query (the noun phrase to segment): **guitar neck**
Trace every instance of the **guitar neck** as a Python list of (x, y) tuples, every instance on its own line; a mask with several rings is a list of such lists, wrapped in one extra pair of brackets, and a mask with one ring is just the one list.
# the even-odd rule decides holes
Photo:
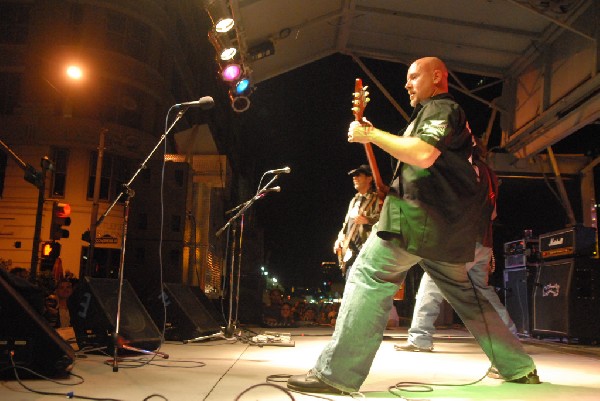
[[(377, 194), (381, 205), (390, 188), (383, 183), (377, 164), (373, 149), (370, 143), (365, 143), (364, 145), (367, 157), (371, 170), (377, 191)], [(366, 91), (367, 87), (363, 87), (362, 80), (358, 77), (355, 81), (355, 86), (353, 106), (352, 110), (356, 121), (364, 124), (363, 119), (363, 112), (369, 99), (367, 98), (368, 92)]]
[(364, 146), (367, 157), (372, 173), (375, 184), (377, 190), (377, 194), (380, 201), (382, 202), (390, 188), (384, 184), (382, 180), (380, 172), (377, 164), (372, 146), (370, 143), (365, 143)]

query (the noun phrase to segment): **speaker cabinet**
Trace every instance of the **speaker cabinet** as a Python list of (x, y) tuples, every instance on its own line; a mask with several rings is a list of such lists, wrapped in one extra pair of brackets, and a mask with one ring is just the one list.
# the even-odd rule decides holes
[[(117, 279), (96, 278), (86, 277), (71, 298), (70, 307), (71, 319), (80, 348), (89, 347), (93, 348), (106, 346), (110, 352), (114, 351), (114, 345), (113, 336), (116, 325), (119, 283)], [(161, 343), (161, 336), (157, 327), (133, 290), (128, 282), (123, 280), (122, 295), (119, 324), (119, 340), (133, 347), (149, 350), (157, 349)]]
[(505, 301), (505, 305), (509, 315), (515, 324), (519, 334), (530, 335), (530, 292), (528, 284), (528, 277), (531, 274), (526, 267), (519, 268), (505, 269), (503, 273), (504, 275)]
[[(43, 308), (43, 296), (40, 290), (26, 281), (6, 273), (0, 269), (0, 378), (5, 379), (15, 378), (10, 355), (16, 366), (27, 368), (44, 376), (56, 378), (67, 377), (75, 358), (75, 353), (72, 347), (58, 335), (42, 316)], [(24, 369), (17, 370), (19, 378), (38, 377)]]
[(533, 301), (533, 334), (539, 336), (561, 336), (569, 338), (588, 339), (600, 339), (600, 324), (598, 318), (600, 311), (600, 265), (598, 259), (582, 258), (571, 258), (542, 263), (539, 268), (535, 285)]
[(215, 322), (220, 326), (227, 326), (227, 317), (224, 316), (226, 312), (224, 310), (226, 309), (224, 303), (221, 299), (217, 298), (213, 299), (209, 298), (201, 288), (197, 286), (191, 286), (189, 288), (195, 296), (204, 307), (208, 311)]
[[(148, 306), (149, 311), (156, 324), (162, 328), (165, 321), (165, 312), (166, 312), (165, 335), (165, 339), (169, 340), (180, 341), (188, 340), (217, 333), (220, 331), (220, 326), (214, 319), (210, 313), (188, 286), (181, 284), (169, 283), (165, 283), (162, 296), (157, 294)], [(164, 297), (164, 307), (162, 300)]]

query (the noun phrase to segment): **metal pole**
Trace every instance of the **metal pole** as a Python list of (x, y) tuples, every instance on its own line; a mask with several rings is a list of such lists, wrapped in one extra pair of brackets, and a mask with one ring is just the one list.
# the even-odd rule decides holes
[(551, 147), (547, 147), (548, 156), (556, 178), (556, 182), (559, 193), (562, 203), (564, 209), (566, 213), (569, 220), (569, 226), (576, 226), (576, 221), (572, 207), (568, 197), (568, 195), (563, 182), (560, 170), (553, 151)]
[(93, 195), (93, 203), (91, 211), (90, 228), (89, 232), (90, 234), (90, 244), (88, 248), (87, 259), (84, 275), (87, 276), (91, 276), (93, 266), (92, 265), (94, 258), (94, 252), (97, 227), (97, 220), (99, 205), (99, 195), (103, 162), (103, 158), (105, 143), (105, 134), (109, 131), (104, 127), (100, 132), (98, 152)]
[(37, 277), (37, 267), (39, 259), (40, 243), (42, 220), (45, 195), (45, 183), (47, 168), (44, 168), (44, 164), (42, 162), (42, 177), (38, 187), (38, 195), (36, 217), (32, 247), (31, 265), (30, 272), (30, 277), (32, 281), (35, 281)]

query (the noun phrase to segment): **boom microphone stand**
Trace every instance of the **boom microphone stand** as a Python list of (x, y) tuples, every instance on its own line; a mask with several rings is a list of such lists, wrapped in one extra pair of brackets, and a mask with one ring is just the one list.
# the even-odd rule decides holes
[[(161, 137), (158, 142), (127, 183), (123, 184), (123, 189), (117, 197), (96, 223), (97, 228), (113, 208), (124, 195), (127, 195), (124, 208), (124, 219), (119, 269), (118, 276), (119, 284), (118, 284), (117, 307), (115, 330), (113, 334), (114, 353), (113, 356), (113, 372), (118, 372), (118, 353), (119, 349), (123, 349), (136, 352), (158, 356), (167, 359), (169, 355), (161, 352), (145, 350), (127, 345), (124, 340), (120, 336), (120, 322), (124, 273), (124, 266), (129, 210), (129, 205), (130, 199), (134, 196), (134, 192), (130, 187), (133, 182), (140, 172), (145, 168), (147, 163), (175, 125), (183, 116), (189, 106), (196, 102), (190, 102), (190, 104), (183, 104), (172, 106), (177, 107), (184, 106), (177, 114), (173, 122)], [(91, 240), (95, 241), (95, 237)]]
[(257, 200), (261, 199), (270, 192), (280, 192), (281, 187), (269, 187), (277, 178), (276, 174), (271, 180), (250, 199), (244, 202), (225, 213), (231, 213), (237, 210), (236, 214), (228, 220), (226, 224), (215, 233), (218, 238), (225, 230), (229, 228), (240, 219), (239, 223), (240, 227), (239, 243), (237, 261), (237, 284), (235, 300), (236, 302), (236, 316), (234, 320), (233, 315), (233, 293), (236, 259), (235, 253), (236, 249), (236, 226), (234, 224), (233, 228), (231, 250), (231, 257), (229, 283), (229, 305), (227, 326), (219, 332), (211, 335), (198, 337), (188, 340), (184, 340), (183, 343), (193, 342), (216, 338), (230, 340), (235, 338), (234, 332), (236, 331), (237, 317), (237, 311), (239, 304), (239, 295), (243, 238), (244, 218), (244, 214)]

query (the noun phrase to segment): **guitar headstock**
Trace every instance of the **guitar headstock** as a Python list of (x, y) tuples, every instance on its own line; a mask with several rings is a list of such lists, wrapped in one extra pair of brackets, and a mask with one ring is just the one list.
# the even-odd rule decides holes
[(355, 82), (355, 89), (353, 95), (353, 105), (352, 110), (356, 121), (362, 121), (363, 113), (365, 108), (367, 104), (370, 100), (368, 97), (369, 93), (367, 90), (368, 86), (363, 86), (361, 78), (357, 78)]

